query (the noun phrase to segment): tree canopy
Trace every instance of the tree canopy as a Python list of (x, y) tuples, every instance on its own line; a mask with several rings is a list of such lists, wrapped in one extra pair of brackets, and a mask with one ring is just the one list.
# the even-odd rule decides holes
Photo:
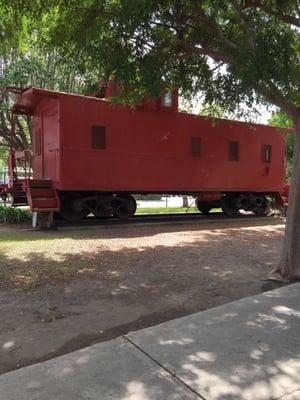
[(206, 103), (217, 103), (224, 109), (232, 110), (242, 102), (252, 106), (255, 101), (274, 104), (291, 115), (297, 115), (300, 102), (300, 64), (299, 60), (300, 38), (300, 23), (298, 2), (285, 0), (248, 1), (244, 0), (207, 0), (203, 1), (185, 0), (104, 0), (100, 2), (96, 0), (84, 0), (80, 2), (70, 1), (60, 5), (56, 26), (52, 27), (50, 34), (55, 44), (63, 47), (65, 54), (78, 54), (78, 66), (81, 71), (94, 70), (103, 70), (107, 76), (115, 75), (142, 96), (145, 93), (157, 94), (169, 86), (179, 87), (187, 95), (200, 91), (204, 93)]
[[(287, 181), (289, 182), (291, 178), (292, 168), (293, 157), (295, 142), (295, 136), (292, 132), (286, 136), (287, 161), (287, 165), (286, 174)], [(292, 128), (293, 124), (292, 120), (288, 116), (288, 115), (284, 113), (279, 111), (279, 112), (274, 113), (270, 118), (268, 122), (269, 124), (274, 126), (288, 128)]]
[[(0, 0), (0, 87), (1, 91), (0, 96), (0, 159), (5, 158), (8, 143), (11, 120), (10, 110), (11, 100), (5, 89), (7, 86), (20, 87), (36, 86), (55, 90), (84, 92), (91, 82), (97, 81), (98, 77), (91, 72), (84, 75), (79, 73), (73, 56), (64, 57), (63, 53), (58, 47), (51, 44), (49, 32), (55, 26), (58, 8), (48, 2), (49, 7), (46, 12), (39, 1), (15, 1), (8, 2)], [(18, 148), (26, 148), (30, 143), (30, 118), (18, 117), (16, 121), (16, 133), (14, 145)]]
[(242, 102), (251, 108), (260, 103), (273, 104), (292, 116), (298, 114), (300, 99), (299, 81), (300, 71), (299, 51), (300, 45), (300, 22), (298, 1), (290, 0), (198, 0), (88, 0), (63, 2), (58, 0), (8, 2), (1, 0), (2, 31), (1, 54), (12, 52), (24, 57), (18, 67), (13, 60), (13, 72), (8, 70), (8, 79), (2, 80), (1, 85), (20, 80), (23, 85), (32, 83), (39, 86), (68, 90), (83, 91), (76, 83), (83, 78), (85, 87), (97, 81), (99, 77), (117, 76), (129, 90), (124, 93), (124, 101), (135, 101), (144, 94), (157, 95), (170, 87), (178, 87), (186, 98), (202, 91), (204, 104), (214, 104), (224, 111), (233, 112)]

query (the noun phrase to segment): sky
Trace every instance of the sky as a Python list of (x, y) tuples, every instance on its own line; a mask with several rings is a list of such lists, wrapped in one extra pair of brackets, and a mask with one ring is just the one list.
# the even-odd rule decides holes
[[(249, 122), (261, 124), (268, 124), (269, 119), (276, 110), (275, 106), (268, 106), (268, 107), (261, 105), (256, 107), (257, 113), (253, 112), (250, 108), (245, 105), (241, 105), (241, 109), (247, 114), (247, 118), (239, 117), (225, 117), (223, 118)], [(179, 107), (184, 109), (188, 108), (188, 112), (199, 115), (201, 110), (203, 106), (203, 104), (198, 98), (193, 100), (191, 104), (185, 103), (179, 98)]]

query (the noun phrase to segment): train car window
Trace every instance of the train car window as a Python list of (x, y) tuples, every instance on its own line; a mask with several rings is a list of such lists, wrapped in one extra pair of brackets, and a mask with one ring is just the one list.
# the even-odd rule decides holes
[(92, 126), (92, 148), (95, 149), (105, 149), (106, 147), (106, 128), (103, 126)]
[(232, 161), (238, 161), (239, 159), (239, 142), (237, 141), (229, 141), (229, 160)]
[(170, 90), (169, 92), (165, 93), (162, 98), (162, 103), (161, 101), (162, 106), (167, 107), (171, 107), (172, 105), (172, 93)]
[(262, 161), (266, 163), (270, 163), (271, 162), (272, 152), (272, 145), (264, 144), (262, 146)]
[(201, 138), (199, 137), (191, 137), (191, 155), (194, 157), (200, 157), (201, 155)]
[(106, 85), (103, 85), (100, 87), (99, 88), (96, 95), (97, 98), (101, 98), (101, 99), (106, 97)]
[(35, 155), (37, 155), (41, 154), (41, 129), (39, 129), (35, 131), (34, 140), (34, 151)]

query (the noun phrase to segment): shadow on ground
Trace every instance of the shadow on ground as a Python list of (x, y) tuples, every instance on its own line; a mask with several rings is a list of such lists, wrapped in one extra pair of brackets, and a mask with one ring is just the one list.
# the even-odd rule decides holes
[(215, 229), (203, 230), (192, 226), (179, 228), (171, 227), (140, 228), (133, 233), (131, 228), (107, 232), (105, 230), (67, 233), (68, 243), (62, 237), (55, 241), (44, 251), (39, 247), (32, 250), (33, 245), (39, 246), (39, 243), (19, 244), (15, 254), (1, 248), (0, 285), (0, 311), (1, 315), (0, 338), (0, 373), (71, 351), (96, 342), (113, 338), (132, 330), (138, 329), (206, 309), (280, 286), (281, 284), (267, 280), (268, 273), (276, 264), (283, 226), (276, 224), (272, 226), (249, 226), (245, 228), (219, 226)]
[[(300, 315), (299, 284), (278, 291), (269, 292), (264, 295), (244, 299), (238, 303), (234, 303), (180, 320), (175, 320), (148, 330), (130, 334), (129, 339), (144, 351), (194, 390), (205, 398), (217, 400), (288, 399), (300, 399), (300, 352), (298, 332), (300, 325)], [(290, 397), (283, 397), (289, 393)]]
[(0, 390), (4, 395), (4, 400), (22, 397), (26, 400), (31, 399), (33, 394), (41, 400), (56, 398), (58, 392), (66, 400), (81, 398), (124, 400), (140, 399), (145, 400), (179, 400), (184, 399), (195, 400), (199, 398), (206, 400), (298, 400), (300, 392), (300, 356), (298, 336), (300, 321), (299, 284), (291, 287), (250, 298), (170, 322), (145, 330), (133, 333), (115, 341), (96, 345), (34, 367), (20, 371), (20, 374), (0, 377)]

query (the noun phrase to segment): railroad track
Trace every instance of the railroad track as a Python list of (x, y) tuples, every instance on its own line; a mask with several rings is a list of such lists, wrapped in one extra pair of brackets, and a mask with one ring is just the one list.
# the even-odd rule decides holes
[(101, 218), (87, 217), (79, 222), (68, 222), (57, 219), (54, 224), (58, 228), (92, 227), (105, 226), (109, 227), (114, 226), (122, 226), (160, 224), (180, 224), (194, 222), (203, 222), (224, 221), (228, 222), (233, 221), (253, 221), (257, 220), (262, 221), (262, 220), (271, 221), (283, 217), (273, 216), (242, 215), (232, 218), (224, 216), (221, 212), (217, 212), (205, 215), (199, 213), (165, 214), (138, 214), (126, 220), (121, 220), (111, 217)]

